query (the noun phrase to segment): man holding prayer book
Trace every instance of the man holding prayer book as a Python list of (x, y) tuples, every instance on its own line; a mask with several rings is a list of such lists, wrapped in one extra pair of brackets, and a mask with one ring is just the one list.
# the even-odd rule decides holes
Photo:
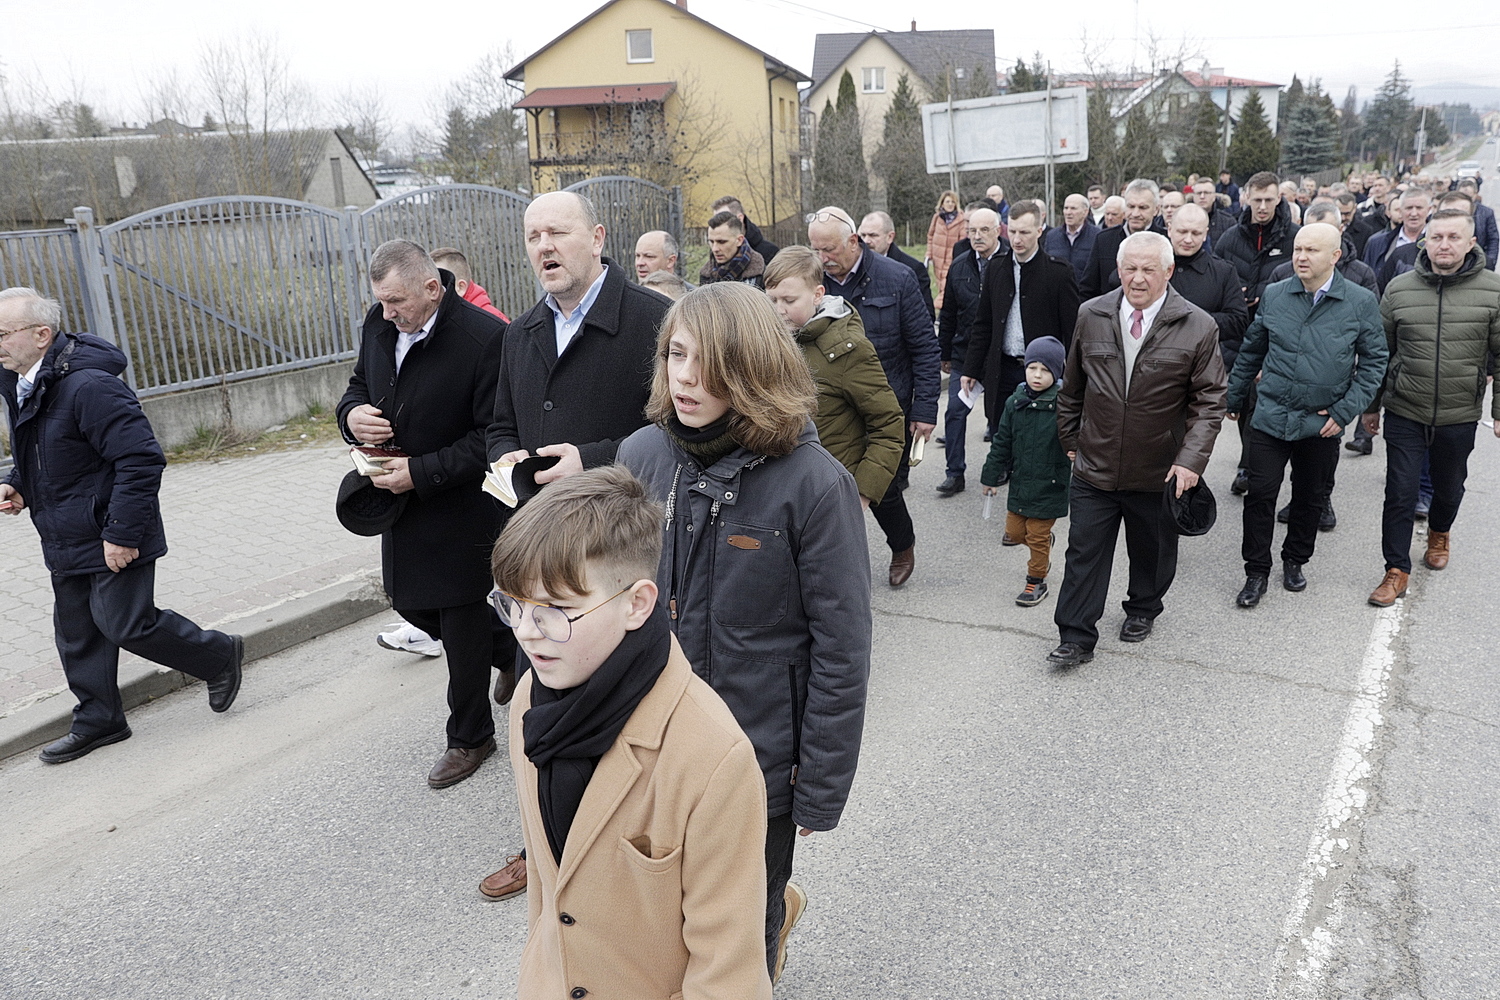
[(449, 670), (447, 748), (427, 777), (432, 788), (448, 787), (469, 777), (495, 749), (493, 716), (489, 701), (490, 668), (514, 669), (514, 639), (489, 608), (488, 552), (502, 525), (498, 503), (480, 489), (485, 469), (485, 435), (493, 401), (505, 326), (499, 319), (463, 300), (454, 289), (454, 275), (437, 267), (423, 248), (405, 239), (382, 243), (371, 259), (370, 276), (376, 304), (365, 317), (359, 357), (347, 390), (337, 409), (338, 424), (350, 444), (396, 449), (402, 454), (381, 458), (382, 472), (369, 478), (372, 485), (408, 497), (394, 525), (382, 535), (383, 580), (394, 609), (407, 621), (442, 642)]

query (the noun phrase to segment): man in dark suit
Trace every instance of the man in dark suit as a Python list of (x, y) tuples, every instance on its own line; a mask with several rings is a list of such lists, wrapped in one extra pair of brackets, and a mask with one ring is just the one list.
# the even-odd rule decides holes
[(882, 210), (866, 214), (860, 225), (858, 232), (860, 237), (874, 252), (882, 254), (912, 270), (930, 317), (936, 318), (930, 275), (925, 264), (900, 249), (896, 242), (895, 225), (890, 215)]
[(1076, 277), (1081, 279), (1087, 270), (1095, 241), (1100, 230), (1091, 220), (1087, 200), (1080, 194), (1069, 194), (1065, 200), (1063, 213), (1065, 225), (1050, 228), (1045, 235), (1044, 250), (1051, 256), (1069, 261), (1074, 267)]
[(371, 258), (370, 277), (376, 303), (365, 318), (359, 356), (348, 387), (337, 408), (338, 425), (349, 442), (396, 447), (408, 455), (388, 461), (385, 474), (371, 478), (373, 486), (409, 497), (393, 527), (382, 535), (383, 580), (393, 606), (404, 619), (443, 643), (449, 670), (447, 748), (427, 777), (430, 787), (445, 788), (468, 778), (495, 749), (494, 724), (488, 700), (489, 669), (514, 669), (514, 639), (488, 606), (491, 579), (487, 554), (500, 529), (499, 505), (479, 488), (485, 471), (485, 433), (493, 402), (504, 327), (499, 319), (459, 297), (452, 273), (439, 270), (423, 248), (405, 239), (383, 243)]
[(1123, 224), (1102, 230), (1096, 238), (1092, 254), (1083, 276), (1079, 281), (1079, 291), (1083, 301), (1120, 287), (1120, 282), (1116, 260), (1119, 247), (1127, 236), (1138, 232), (1151, 231), (1165, 235), (1165, 230), (1158, 215), (1159, 189), (1155, 181), (1138, 177), (1127, 185), (1124, 195), (1126, 212)]
[(947, 273), (939, 326), (939, 345), (943, 373), (951, 375), (944, 420), (946, 475), (936, 492), (948, 498), (965, 489), (966, 455), (966, 429), (970, 408), (959, 398), (969, 335), (981, 298), (985, 271), (1002, 245), (998, 212), (983, 207), (969, 214), (969, 231), (972, 250), (956, 257)]
[(1003, 245), (987, 266), (978, 308), (971, 328), (963, 365), (962, 386), (972, 393), (974, 384), (983, 382), (986, 413), (992, 430), (999, 420), (1000, 408), (1024, 377), (1025, 346), (1038, 337), (1053, 336), (1065, 345), (1070, 345), (1080, 302), (1072, 265), (1043, 253), (1039, 247), (1042, 213), (1039, 204), (1028, 199), (1011, 206), (1009, 247)]
[[(536, 475), (543, 485), (571, 472), (613, 463), (619, 442), (647, 422), (644, 413), (654, 370), (657, 332), (671, 300), (630, 281), (625, 269), (602, 254), (605, 231), (590, 200), (574, 192), (542, 194), (526, 210), (524, 223), (528, 256), (545, 296), (510, 324), (493, 399), (486, 444), (489, 460), (517, 461), (532, 455), (559, 456), (559, 464)], [(506, 865), (481, 881), (480, 892), (490, 900), (504, 899), (526, 890), (525, 858), (511, 854)]]

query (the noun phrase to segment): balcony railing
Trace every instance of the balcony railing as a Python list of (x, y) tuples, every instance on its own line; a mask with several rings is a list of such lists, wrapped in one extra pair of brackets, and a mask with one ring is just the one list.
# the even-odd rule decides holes
[(666, 136), (660, 132), (620, 130), (585, 130), (581, 131), (543, 132), (533, 138), (532, 163), (541, 166), (566, 165), (592, 165), (610, 163), (659, 163), (671, 160), (671, 145)]

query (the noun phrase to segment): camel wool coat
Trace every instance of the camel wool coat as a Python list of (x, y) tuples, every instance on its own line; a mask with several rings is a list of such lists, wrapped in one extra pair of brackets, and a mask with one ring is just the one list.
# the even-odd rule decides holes
[(530, 706), (535, 671), (527, 671), (517, 686), (510, 711), (510, 750), (516, 778), (527, 858), (528, 937), (521, 959), (517, 996), (522, 1000), (560, 1000), (570, 997), (600, 1000), (770, 1000), (764, 935), (766, 792), (754, 749), (719, 696), (694, 674), (674, 636), (667, 666), (597, 765), (569, 832), (560, 866), (555, 862), (544, 829), (537, 792), (537, 771), (524, 752), (523, 715)]

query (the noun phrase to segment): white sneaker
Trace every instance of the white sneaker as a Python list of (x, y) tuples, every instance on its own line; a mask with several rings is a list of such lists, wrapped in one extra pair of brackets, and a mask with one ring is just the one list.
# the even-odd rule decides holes
[(379, 645), (387, 649), (408, 652), (433, 657), (443, 655), (443, 646), (441, 640), (434, 639), (424, 631), (406, 622), (397, 622), (386, 627), (392, 630), (378, 633), (376, 638)]

